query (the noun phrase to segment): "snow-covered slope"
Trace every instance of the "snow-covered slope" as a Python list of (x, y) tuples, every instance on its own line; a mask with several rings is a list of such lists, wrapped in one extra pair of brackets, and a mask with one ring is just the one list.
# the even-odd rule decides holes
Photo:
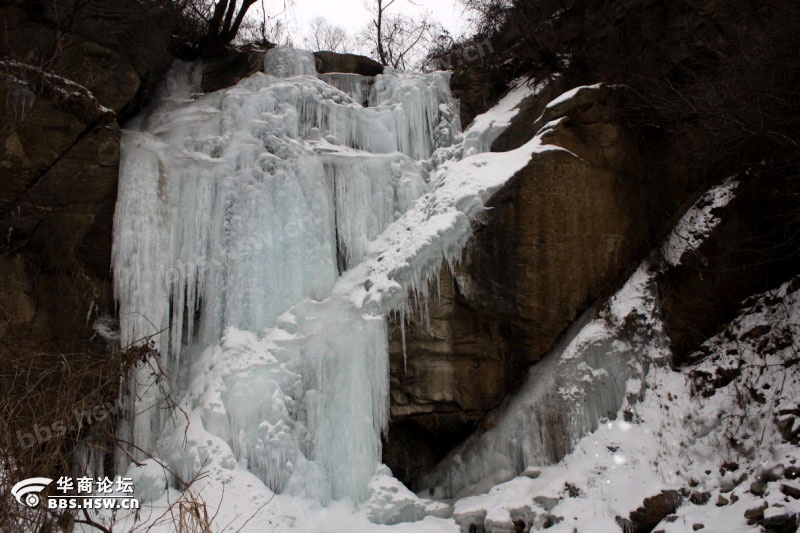
[[(636, 519), (655, 514), (657, 518), (650, 526), (668, 532), (691, 531), (697, 523), (714, 532), (761, 531), (760, 523), (795, 527), (800, 505), (798, 429), (800, 425), (800, 363), (797, 358), (800, 334), (800, 279), (748, 301), (737, 319), (702, 347), (703, 360), (677, 372), (668, 366), (652, 365), (641, 381), (641, 398), (628, 398), (619, 412), (602, 423), (595, 432), (578, 441), (573, 452), (556, 465), (528, 464), (523, 475), (491, 488), (487, 493), (457, 500), (453, 516), (467, 530), (470, 524), (483, 525), (487, 531), (513, 531), (513, 521), (523, 520), (537, 529), (552, 523), (552, 531), (619, 531), (623, 527), (632, 527), (630, 516)], [(661, 515), (646, 505), (636, 513), (646, 498), (660, 495), (663, 491), (675, 498), (674, 507)]]
[(568, 453), (578, 439), (597, 428), (601, 420), (615, 417), (624, 400), (641, 394), (641, 380), (652, 362), (663, 363), (668, 357), (667, 342), (657, 315), (652, 268), (644, 264), (603, 309), (592, 308), (572, 326), (552, 352), (533, 367), (522, 389), (508, 404), (485, 423), (490, 429), (473, 436), (455, 450), (420, 482), (438, 498), (450, 498), (474, 494), (522, 473), (528, 468), (557, 462)]
[[(427, 479), (437, 492), (464, 494), (454, 505), (454, 518), (466, 532), (472, 525), (490, 531), (513, 531), (523, 523), (532, 530), (612, 532), (622, 531), (685, 531), (703, 528), (709, 531), (761, 531), (764, 525), (794, 531), (800, 511), (800, 447), (800, 279), (795, 279), (774, 290), (744, 302), (740, 314), (725, 330), (705, 343), (687, 367), (675, 371), (670, 365), (654, 290), (659, 270), (680, 262), (682, 255), (693, 252), (719, 222), (714, 210), (728, 203), (739, 183), (730, 178), (698, 198), (660, 249), (588, 323), (574, 326), (564, 343), (534, 369), (522, 391), (496, 418), (491, 429), (454, 451)], [(597, 397), (597, 384), (619, 391), (619, 409), (591, 419), (598, 429), (582, 438), (572, 430), (572, 419), (585, 417), (580, 400), (594, 394), (592, 404), (603, 405), (603, 397)], [(624, 379), (616, 357), (638, 366), (626, 383), (597, 379), (598, 368)], [(574, 449), (563, 457), (553, 455), (554, 443)], [(575, 368), (575, 360), (589, 359), (593, 366)], [(586, 357), (597, 347), (605, 359)], [(496, 482), (509, 474), (517, 476), (500, 484)], [(573, 383), (571, 391), (562, 387), (564, 380)]]

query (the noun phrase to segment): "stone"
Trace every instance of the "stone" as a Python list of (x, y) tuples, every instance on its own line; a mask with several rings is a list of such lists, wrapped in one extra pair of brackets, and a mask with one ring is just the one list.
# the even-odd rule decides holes
[(581, 492), (579, 488), (575, 485), (568, 482), (565, 482), (565, 489), (569, 497), (577, 497), (581, 495)]
[(570, 98), (549, 104), (535, 121), (534, 125), (537, 129), (558, 118), (567, 117), (574, 123), (591, 124), (614, 123), (616, 110), (625, 103), (625, 89), (619, 86), (604, 84), (598, 84), (590, 86), (580, 87), (573, 90)]
[(710, 493), (705, 491), (701, 492), (696, 491), (691, 493), (690, 500), (692, 504), (699, 505), (703, 505), (707, 504), (711, 497)]
[(757, 507), (747, 509), (744, 513), (744, 518), (748, 520), (761, 520), (764, 516), (764, 511), (767, 509), (768, 505), (765, 501)]
[(784, 483), (780, 484), (780, 489), (782, 493), (794, 499), (800, 499), (800, 490), (797, 486)]
[(202, 59), (202, 70), (201, 87), (204, 92), (211, 92), (231, 86), (259, 71), (263, 71), (264, 59), (266, 50), (254, 49), (241, 50), (228, 47), (224, 52), (212, 58)]
[(777, 464), (771, 468), (763, 470), (760, 474), (760, 479), (767, 483), (777, 481), (783, 478), (785, 472), (785, 468), (782, 464)]
[(130, 61), (123, 54), (91, 41), (77, 34), (72, 34), (66, 41), (54, 68), (64, 77), (85, 86), (106, 107), (118, 113), (135, 97), (140, 85), (140, 78)]
[(800, 521), (798, 518), (797, 513), (787, 512), (786, 513), (776, 514), (766, 517), (759, 523), (764, 527), (766, 531), (784, 533), (795, 533), (800, 525)]
[(383, 73), (384, 67), (378, 62), (368, 57), (354, 54), (325, 51), (318, 51), (314, 53), (316, 64), (316, 70), (321, 74), (336, 72), (341, 73), (353, 73), (365, 76), (375, 76)]
[(534, 94), (523, 99), (517, 107), (518, 111), (511, 123), (493, 142), (491, 149), (496, 152), (503, 152), (515, 149), (523, 145), (539, 131), (541, 125), (537, 120), (542, 114), (548, 102), (559, 96), (567, 88), (561, 78), (551, 80)]
[(465, 513), (457, 513), (452, 516), (457, 525), (460, 525), (461, 531), (476, 532), (485, 532), (484, 523), (487, 513), (485, 510), (477, 510)]
[(632, 525), (632, 533), (648, 533), (652, 531), (657, 524), (675, 512), (682, 502), (682, 498), (678, 492), (673, 490), (666, 490), (657, 495), (644, 499), (642, 505), (630, 514), (630, 521)]
[(539, 496), (534, 497), (534, 501), (547, 511), (552, 510), (559, 503), (559, 499), (551, 497)]
[(766, 491), (767, 485), (765, 481), (758, 480), (750, 484), (749, 491), (751, 493), (758, 496), (763, 496)]

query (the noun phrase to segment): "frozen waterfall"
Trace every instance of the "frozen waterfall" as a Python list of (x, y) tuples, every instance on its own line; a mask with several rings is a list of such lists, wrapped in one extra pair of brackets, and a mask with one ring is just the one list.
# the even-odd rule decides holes
[[(460, 130), (446, 72), (423, 75), (391, 73), (353, 83), (351, 74), (317, 77), (311, 53), (278, 47), (266, 54), (265, 70), (231, 88), (206, 95), (195, 95), (196, 65), (177, 63), (158, 102), (123, 133), (120, 186), (115, 221), (113, 264), (124, 346), (151, 337), (162, 354), (158, 370), (143, 364), (125, 384), (136, 405), (121, 426), (122, 437), (132, 443), (130, 454), (140, 461), (152, 454), (171, 466), (164, 475), (173, 486), (193, 477), (202, 468), (216, 474), (231, 466), (202, 439), (180, 442), (190, 424), (192, 434), (206, 433), (225, 442), (237, 463), (250, 470), (274, 491), (286, 491), (326, 501), (332, 498), (364, 499), (381, 455), (380, 435), (388, 419), (388, 346), (383, 304), (367, 308), (352, 299), (354, 283), (363, 288), (366, 280), (352, 270), (370, 254), (370, 244), (430, 189), (430, 175), (421, 161), (454, 141)], [(157, 487), (160, 483), (142, 474), (132, 467), (141, 487)], [(447, 247), (439, 244), (430, 266), (444, 260)]]
[[(516, 104), (537, 89), (519, 83), (499, 105), (461, 134), (456, 104), (449, 93), (449, 73), (411, 74), (390, 72), (371, 78), (347, 74), (316, 75), (310, 53), (277, 47), (266, 54), (265, 73), (257, 73), (235, 86), (209, 94), (198, 94), (199, 66), (176, 62), (158, 100), (124, 130), (112, 261), (123, 346), (151, 338), (161, 353), (159, 360), (142, 363), (126, 380), (124, 393), (133, 398), (132, 409), (120, 422), (120, 439), (131, 444), (126, 454), (119, 454), (117, 470), (133, 478), (142, 502), (170, 501), (170, 493), (200, 474), (218, 485), (264, 483), (263, 489), (322, 502), (341, 499), (377, 506), (370, 519), (378, 522), (442, 512), (440, 504), (420, 500), (391, 480), (381, 462), (381, 433), (387, 425), (389, 376), (386, 314), (424, 308), (429, 283), (443, 265), (456, 263), (470, 235), (471, 221), (491, 195), (539, 152), (563, 149), (543, 144), (539, 135), (518, 149), (500, 154), (482, 153), (516, 113)], [(387, 514), (387, 502), (396, 500), (398, 508)]]

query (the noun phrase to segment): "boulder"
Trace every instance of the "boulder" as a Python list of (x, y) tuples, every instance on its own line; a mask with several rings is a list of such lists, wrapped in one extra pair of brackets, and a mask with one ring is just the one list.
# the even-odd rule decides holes
[(682, 502), (682, 498), (678, 492), (673, 490), (665, 490), (659, 494), (644, 499), (642, 505), (630, 514), (631, 529), (632, 533), (649, 533), (663, 520), (676, 511)]
[(219, 55), (208, 59), (203, 59), (202, 66), (202, 76), (201, 87), (204, 92), (211, 92), (231, 86), (259, 71), (263, 71), (264, 59), (266, 50), (258, 49), (247, 49), (241, 50), (229, 48)]
[(314, 53), (318, 73), (322, 74), (335, 72), (340, 73), (353, 73), (365, 76), (375, 76), (383, 73), (384, 67), (378, 62), (365, 56), (346, 53), (339, 53), (327, 51), (319, 51)]

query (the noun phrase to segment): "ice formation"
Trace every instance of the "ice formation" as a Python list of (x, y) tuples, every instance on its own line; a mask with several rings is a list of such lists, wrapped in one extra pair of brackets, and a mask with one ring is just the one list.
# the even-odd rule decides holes
[(715, 210), (723, 208), (734, 198), (739, 182), (736, 178), (731, 177), (702, 195), (682, 217), (678, 224), (670, 234), (662, 249), (662, 255), (667, 263), (673, 265), (680, 264), (681, 259), (687, 252), (696, 250), (720, 221), (714, 214)]
[[(521, 519), (533, 530), (618, 532), (632, 526), (627, 518), (648, 498), (666, 490), (678, 491), (690, 487), (682, 506), (649, 529), (676, 532), (697, 530), (720, 531), (762, 531), (764, 527), (749, 520), (753, 509), (761, 509), (765, 518), (795, 530), (800, 501), (785, 496), (798, 486), (796, 465), (800, 459), (800, 449), (788, 434), (797, 435), (800, 370), (795, 359), (800, 342), (800, 278), (796, 277), (777, 288), (747, 299), (735, 319), (718, 334), (705, 342), (692, 363), (682, 368), (652, 365), (646, 374), (630, 382), (630, 390), (643, 389), (642, 396), (625, 400), (615, 420), (607, 420), (576, 443), (573, 452), (556, 464), (527, 467), (520, 475), (485, 492), (456, 500), (452, 517), (465, 530), (471, 526), (489, 532), (512, 531), (514, 522)], [(676, 229), (683, 234), (699, 234), (712, 221), (711, 217), (684, 217)], [(641, 299), (614, 298), (627, 309), (648, 312)], [(750, 491), (753, 481), (761, 480), (763, 488)], [(759, 391), (757, 402), (750, 398), (751, 391)], [(725, 184), (710, 194), (725, 193)], [(708, 503), (691, 495), (707, 495)]]
[[(121, 423), (120, 436), (131, 444), (129, 454), (150, 467), (129, 466), (144, 501), (154, 501), (203, 472), (223, 483), (242, 468), (257, 476), (270, 490), (323, 502), (344, 498), (354, 502), (397, 501), (395, 511), (370, 513), (378, 522), (442, 512), (435, 503), (375, 493), (389, 485), (380, 481), (381, 437), (388, 411), (388, 353), (385, 313), (409, 308), (408, 293), (424, 298), (428, 281), (444, 261), (455, 262), (470, 233), (470, 219), (494, 190), (529, 161), (532, 152), (553, 149), (535, 140), (503, 156), (479, 155), (464, 159), (456, 106), (448, 90), (449, 73), (403, 74), (389, 71), (370, 79), (342, 73), (317, 77), (309, 53), (280, 47), (266, 54), (265, 70), (226, 90), (197, 95), (198, 68), (177, 62), (158, 102), (123, 133), (120, 185), (115, 220), (113, 264), (123, 346), (151, 337), (162, 354), (160, 361), (140, 365), (124, 384), (135, 405)], [(117, 470), (127, 467), (128, 456), (119, 456)], [(154, 456), (164, 467), (152, 466)]]
[[(622, 288), (600, 309), (590, 309), (566, 332), (557, 346), (532, 368), (522, 388), (490, 422), (491, 429), (474, 435), (453, 451), (420, 482), (439, 498), (450, 498), (477, 494), (533, 468), (556, 463), (569, 453), (581, 437), (597, 429), (603, 419), (613, 419), (629, 394), (635, 399), (642, 394), (641, 385), (652, 361), (668, 361), (670, 351), (658, 308), (655, 277), (665, 266), (679, 264), (683, 255), (697, 248), (719, 222), (715, 210), (724, 207), (734, 198), (738, 182), (730, 177), (706, 192), (690, 207), (668, 237), (658, 254), (643, 263)], [(563, 94), (556, 102), (565, 100)]]
[[(152, 336), (163, 358), (140, 366), (125, 383), (135, 407), (121, 422), (120, 437), (131, 442), (129, 453), (139, 462), (127, 469), (146, 508), (141, 514), (118, 516), (125, 525), (171, 531), (166, 515), (188, 483), (216, 511), (214, 525), (224, 531), (389, 529), (373, 524), (402, 524), (403, 531), (454, 531), (481, 522), (487, 530), (510, 531), (517, 517), (534, 527), (550, 527), (558, 514), (557, 530), (616, 530), (615, 516), (636, 508), (645, 490), (670, 484), (642, 465), (660, 448), (647, 428), (619, 418), (619, 409), (645, 393), (644, 409), (656, 399), (642, 391), (675, 374), (650, 363), (667, 355), (653, 287), (657, 263), (646, 262), (608, 303), (587, 311), (550, 355), (533, 369), (525, 386), (493, 420), (495, 426), (452, 452), (426, 479), (436, 497), (461, 497), (452, 505), (420, 498), (401, 485), (381, 463), (380, 435), (387, 421), (388, 365), (386, 313), (424, 310), (429, 282), (444, 262), (456, 262), (470, 234), (470, 223), (489, 197), (538, 152), (562, 149), (541, 143), (549, 125), (527, 144), (506, 153), (484, 153), (516, 114), (518, 104), (541, 88), (519, 82), (495, 108), (461, 134), (446, 72), (426, 75), (386, 73), (371, 79), (350, 74), (316, 75), (310, 53), (278, 48), (266, 54), (265, 70), (231, 88), (206, 95), (196, 95), (200, 72), (193, 64), (177, 63), (157, 104), (124, 132), (113, 258), (122, 346)], [(674, 265), (715, 227), (714, 210), (729, 201), (737, 184), (729, 180), (697, 201), (664, 247), (661, 260)], [(592, 506), (608, 483), (622, 495), (599, 513)], [(572, 497), (572, 470), (580, 471), (584, 482)], [(129, 463), (124, 455), (116, 468), (121, 472)], [(548, 466), (575, 448), (559, 465)]]
[(491, 429), (474, 435), (453, 451), (420, 482), (438, 498), (452, 498), (481, 493), (532, 468), (556, 463), (569, 453), (578, 439), (595, 430), (603, 419), (614, 418), (627, 395), (639, 395), (642, 391), (629, 388), (630, 383), (643, 377), (653, 359), (665, 359), (669, 353), (655, 304), (653, 274), (646, 263), (603, 308), (591, 308), (571, 326), (557, 346), (532, 368), (522, 389), (487, 424)]

